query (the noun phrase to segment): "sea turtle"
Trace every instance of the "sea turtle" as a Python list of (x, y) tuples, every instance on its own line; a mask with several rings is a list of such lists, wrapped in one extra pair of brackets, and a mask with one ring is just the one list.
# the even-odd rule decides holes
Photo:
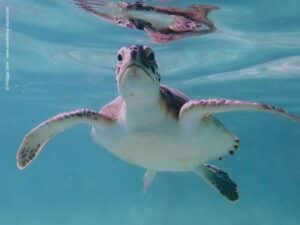
[(160, 76), (154, 53), (148, 46), (133, 45), (128, 47), (122, 47), (117, 54), (116, 79), (119, 96), (102, 108), (99, 112), (88, 109), (81, 109), (59, 114), (43, 122), (26, 135), (17, 154), (17, 165), (19, 169), (23, 169), (31, 163), (38, 155), (46, 143), (56, 135), (78, 124), (89, 124), (92, 128), (92, 136), (95, 142), (104, 147), (115, 156), (129, 163), (145, 168), (144, 183), (144, 190), (146, 190), (158, 171), (190, 171), (202, 177), (223, 195), (233, 202), (238, 199), (237, 185), (232, 181), (228, 174), (215, 166), (207, 163), (207, 161), (217, 159), (236, 152), (239, 146), (239, 139), (222, 125), (212, 114), (241, 110), (253, 110), (274, 113), (288, 118), (295, 121), (300, 122), (300, 117), (289, 113), (281, 109), (269, 105), (246, 101), (222, 99), (192, 99), (174, 89), (160, 83)]
[(210, 11), (218, 9), (218, 6), (206, 5), (191, 5), (185, 9), (181, 9), (176, 7), (165, 7), (148, 5), (140, 1), (134, 3), (120, 2), (109, 2), (102, 0), (73, 0), (79, 7), (103, 19), (114, 23), (120, 26), (128, 28), (143, 30), (150, 36), (153, 42), (158, 43), (164, 43), (190, 36), (207, 34), (216, 31), (215, 25), (207, 16)]

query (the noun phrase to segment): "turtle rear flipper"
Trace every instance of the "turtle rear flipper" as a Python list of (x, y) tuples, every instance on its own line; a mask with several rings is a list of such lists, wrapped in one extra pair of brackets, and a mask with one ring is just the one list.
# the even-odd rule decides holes
[(239, 196), (238, 193), (237, 186), (234, 181), (232, 181), (228, 174), (215, 166), (214, 166), (210, 164), (204, 164), (194, 169), (194, 173), (201, 176), (202, 177), (219, 192), (230, 201), (234, 201), (238, 200)]

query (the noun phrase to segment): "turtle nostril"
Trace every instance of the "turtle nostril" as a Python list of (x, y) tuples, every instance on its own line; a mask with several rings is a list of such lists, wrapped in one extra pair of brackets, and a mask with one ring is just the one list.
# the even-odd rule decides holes
[(135, 60), (137, 55), (137, 51), (136, 50), (132, 50), (134, 51), (131, 51), (131, 58)]

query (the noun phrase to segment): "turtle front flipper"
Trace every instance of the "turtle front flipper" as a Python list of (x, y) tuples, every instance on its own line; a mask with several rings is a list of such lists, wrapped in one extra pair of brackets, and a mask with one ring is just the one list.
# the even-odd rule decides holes
[(208, 116), (212, 114), (227, 112), (232, 111), (258, 111), (267, 112), (275, 114), (286, 117), (296, 122), (300, 122), (300, 116), (295, 115), (291, 114), (284, 110), (270, 105), (255, 102), (243, 101), (239, 100), (219, 99), (205, 99), (201, 100), (191, 100), (183, 105), (180, 111), (180, 119), (189, 117), (196, 118)]
[(28, 133), (23, 140), (17, 154), (17, 165), (19, 169), (23, 169), (31, 163), (37, 156), (42, 149), (45, 144), (53, 137), (67, 129), (79, 124), (88, 124), (108, 122), (113, 122), (110, 118), (104, 115), (97, 112), (92, 111), (88, 109), (82, 109), (60, 114), (59, 114), (43, 122)]
[(232, 181), (228, 174), (215, 166), (214, 166), (210, 164), (203, 164), (196, 168), (193, 172), (198, 175), (202, 177), (206, 181), (214, 188), (230, 201), (234, 201), (238, 200), (239, 196), (238, 193), (237, 186), (234, 181)]

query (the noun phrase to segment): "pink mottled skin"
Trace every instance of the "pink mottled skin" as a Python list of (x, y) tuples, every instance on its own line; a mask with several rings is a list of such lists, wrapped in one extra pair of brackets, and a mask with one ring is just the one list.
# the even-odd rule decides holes
[[(131, 3), (123, 2), (111, 3), (101, 0), (73, 0), (79, 7), (101, 18), (109, 21), (123, 27), (134, 29), (144, 30), (149, 35), (153, 42), (161, 44), (187, 37), (206, 34), (216, 31), (215, 25), (207, 16), (210, 11), (218, 9), (218, 7), (207, 5), (192, 5), (184, 9), (173, 7), (151, 6), (141, 2)], [(172, 20), (169, 24), (165, 25), (163, 20), (160, 24), (155, 24), (148, 19), (147, 18), (147, 14), (157, 14), (157, 17), (163, 15)], [(139, 17), (134, 16), (134, 12), (140, 13)], [(141, 18), (142, 14), (146, 15), (142, 18)]]

